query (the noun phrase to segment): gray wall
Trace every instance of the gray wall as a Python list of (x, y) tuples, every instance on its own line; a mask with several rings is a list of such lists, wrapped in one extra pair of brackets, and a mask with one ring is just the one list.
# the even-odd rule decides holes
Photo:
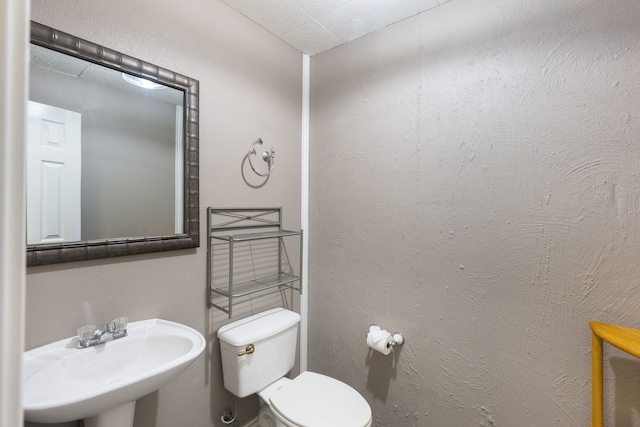
[[(202, 332), (209, 341), (204, 354), (176, 380), (137, 402), (135, 427), (222, 426), (220, 415), (223, 408), (233, 405), (233, 398), (223, 387), (216, 330), (229, 321), (223, 313), (206, 309), (205, 287), (206, 267), (205, 211), (207, 206), (283, 206), (285, 226), (294, 229), (300, 227), (300, 144), (302, 60), (301, 54), (218, 1), (194, 0), (186, 3), (167, 0), (124, 2), (112, 1), (32, 0), (32, 19), (36, 21), (197, 79), (200, 83), (200, 165), (201, 245), (199, 249), (50, 266), (29, 268), (27, 272), (26, 343), (27, 349), (74, 335), (78, 326), (92, 322), (102, 323), (120, 315), (126, 315), (132, 321), (155, 317), (184, 323)], [(266, 181), (252, 173), (245, 159), (249, 145), (259, 137), (278, 150), (278, 160), (273, 175)], [(257, 415), (258, 402), (255, 397), (240, 400), (241, 425)], [(266, 308), (266, 301), (240, 307), (238, 317)]]
[[(372, 405), (376, 426), (585, 426), (590, 424), (590, 320), (640, 327), (638, 288), (640, 284), (640, 125), (639, 120), (640, 4), (634, 0), (540, 2), (532, 0), (456, 0), (346, 45), (312, 57), (309, 369), (332, 375), (356, 387)], [(608, 346), (605, 360), (607, 425), (638, 426), (640, 362)], [(368, 352), (363, 336), (370, 323), (405, 332), (407, 343), (391, 357)]]

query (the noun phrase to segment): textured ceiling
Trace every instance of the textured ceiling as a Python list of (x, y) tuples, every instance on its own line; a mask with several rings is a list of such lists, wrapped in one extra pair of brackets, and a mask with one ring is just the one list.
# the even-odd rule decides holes
[(438, 6), (451, 0), (257, 0), (220, 0), (244, 15), (301, 52), (313, 55), (335, 47), (381, 29), (393, 23)]
[[(40, 68), (46, 73), (55, 73), (65, 75), (69, 79), (73, 78), (108, 88), (138, 95), (175, 105), (182, 105), (184, 92), (164, 86), (159, 90), (149, 90), (127, 83), (123, 78), (123, 73), (97, 64), (91, 63), (82, 59), (60, 53), (50, 49), (30, 44), (30, 64), (32, 68)], [(44, 74), (39, 74), (41, 79)]]

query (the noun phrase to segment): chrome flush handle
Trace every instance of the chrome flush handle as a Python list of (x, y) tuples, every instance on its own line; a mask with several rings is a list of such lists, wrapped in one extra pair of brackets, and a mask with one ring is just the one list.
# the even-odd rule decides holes
[(254, 353), (255, 349), (255, 346), (252, 344), (248, 344), (245, 350), (238, 353), (238, 356), (241, 356)]

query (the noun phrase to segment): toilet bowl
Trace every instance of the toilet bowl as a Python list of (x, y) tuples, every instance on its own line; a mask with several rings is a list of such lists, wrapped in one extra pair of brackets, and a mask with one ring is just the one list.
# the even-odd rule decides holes
[(308, 371), (302, 373), (293, 379), (283, 377), (293, 368), (297, 339), (297, 331), (300, 318), (298, 314), (282, 308), (276, 308), (221, 327), (218, 333), (220, 343), (225, 388), (238, 397), (243, 397), (256, 393), (260, 396), (262, 406), (259, 413), (259, 427), (370, 427), (372, 423), (371, 410), (365, 399), (354, 389), (341, 381), (321, 374)]
[(346, 384), (333, 378), (307, 370), (292, 380), (284, 378), (258, 393), (263, 404), (259, 413), (260, 427), (298, 427), (302, 426), (361, 427), (368, 427), (372, 425), (370, 407), (364, 398), (355, 390)]

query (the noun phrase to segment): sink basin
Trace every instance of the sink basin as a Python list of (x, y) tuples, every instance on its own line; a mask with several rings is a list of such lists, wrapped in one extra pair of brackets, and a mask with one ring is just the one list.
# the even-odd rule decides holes
[(76, 348), (78, 339), (74, 337), (59, 341), (25, 352), (23, 358), (24, 381), (23, 386), (23, 399), (25, 419), (32, 422), (49, 423), (67, 422), (86, 418), (85, 425), (99, 426), (108, 425), (113, 427), (132, 425), (135, 400), (156, 390), (173, 379), (191, 365), (204, 349), (206, 340), (199, 332), (182, 324), (159, 319), (130, 322), (127, 328), (128, 336), (93, 347), (81, 349)]

